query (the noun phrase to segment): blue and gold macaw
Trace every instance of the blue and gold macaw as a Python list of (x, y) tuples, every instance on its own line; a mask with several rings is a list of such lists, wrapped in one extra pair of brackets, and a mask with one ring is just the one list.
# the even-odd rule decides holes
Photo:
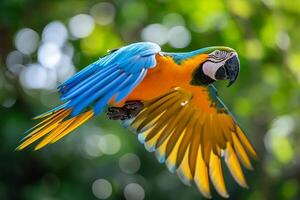
[(39, 140), (35, 150), (57, 141), (93, 117), (100, 114), (109, 106), (106, 112), (109, 119), (121, 121), (123, 125), (136, 133), (139, 140), (149, 152), (154, 152), (160, 163), (165, 163), (170, 172), (176, 172), (181, 180), (188, 185), (194, 182), (202, 194), (207, 198), (211, 198), (210, 185), (210, 180), (219, 194), (224, 197), (228, 196), (222, 173), (221, 158), (223, 158), (233, 177), (240, 186), (247, 187), (240, 163), (248, 169), (253, 169), (248, 155), (257, 158), (256, 153), (246, 136), (229, 111), (219, 98), (213, 84), (216, 80), (228, 80), (230, 85), (234, 83), (239, 73), (240, 64), (236, 51), (227, 47), (209, 47), (186, 53), (164, 53), (157, 44), (148, 42), (140, 42), (110, 51), (108, 55), (101, 58), (73, 76), (58, 87), (63, 104), (35, 118), (43, 120), (28, 131), (28, 134), (16, 149), (21, 150)]

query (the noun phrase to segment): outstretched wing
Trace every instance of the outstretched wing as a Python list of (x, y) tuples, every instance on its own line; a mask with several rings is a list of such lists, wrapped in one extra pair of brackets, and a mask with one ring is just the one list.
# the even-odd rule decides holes
[(146, 74), (148, 69), (156, 65), (155, 55), (161, 51), (160, 47), (156, 44), (148, 42), (140, 42), (142, 43), (137, 43), (123, 47), (102, 58), (89, 66), (61, 85), (59, 87), (59, 93), (61, 93), (61, 99), (67, 102), (66, 108), (72, 108), (72, 117), (77, 115), (86, 108), (92, 105), (95, 115), (99, 114), (110, 100), (114, 97), (116, 102), (120, 101), (128, 95), (143, 79)]
[(243, 187), (247, 186), (241, 167), (240, 162), (248, 169), (252, 169), (248, 154), (256, 158), (256, 154), (254, 149), (239, 126), (223, 104), (214, 92), (213, 86), (208, 86), (211, 88), (205, 92), (210, 96), (211, 102), (211, 106), (213, 111), (209, 113), (194, 103), (193, 94), (180, 88), (176, 88), (166, 94), (148, 102), (144, 102), (145, 107), (135, 119), (125, 122), (125, 125), (137, 132), (139, 141), (144, 144), (147, 150), (151, 152), (155, 151), (158, 161), (167, 165), (169, 171), (176, 172), (180, 178), (184, 183), (189, 185), (193, 180), (198, 188), (205, 197), (211, 198), (209, 178), (219, 194), (224, 197), (228, 197), (228, 195), (223, 178), (221, 162), (221, 158), (224, 158), (226, 165), (237, 183)]
[(117, 102), (123, 99), (142, 81), (146, 74), (148, 69), (156, 66), (156, 54), (160, 52), (160, 47), (156, 44), (148, 42), (141, 42), (132, 44), (121, 48), (112, 52), (106, 56), (101, 58), (76, 74), (58, 87), (61, 96), (61, 100), (65, 102), (63, 105), (57, 107), (52, 110), (37, 117), (37, 119), (43, 118), (45, 119), (28, 131), (29, 134), (25, 137), (23, 143), (16, 149), (21, 150), (34, 142), (41, 139), (41, 142), (37, 145), (35, 149), (41, 148), (50, 143), (53, 143), (60, 139), (95, 115), (99, 114), (112, 99)]

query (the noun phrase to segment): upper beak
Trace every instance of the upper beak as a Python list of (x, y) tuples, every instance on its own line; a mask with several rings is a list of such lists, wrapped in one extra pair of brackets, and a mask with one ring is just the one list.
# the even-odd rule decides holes
[(238, 76), (240, 68), (240, 63), (238, 58), (237, 55), (234, 55), (234, 56), (227, 60), (224, 65), (225, 69), (227, 73), (229, 82), (227, 87), (231, 86), (236, 80)]

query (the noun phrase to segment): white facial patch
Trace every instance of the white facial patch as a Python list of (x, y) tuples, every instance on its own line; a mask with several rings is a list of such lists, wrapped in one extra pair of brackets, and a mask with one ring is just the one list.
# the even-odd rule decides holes
[(208, 61), (204, 63), (202, 67), (204, 74), (208, 76), (214, 80), (216, 80), (215, 75), (216, 71), (222, 66), (224, 65), (225, 61), (217, 63), (214, 63), (210, 61)]

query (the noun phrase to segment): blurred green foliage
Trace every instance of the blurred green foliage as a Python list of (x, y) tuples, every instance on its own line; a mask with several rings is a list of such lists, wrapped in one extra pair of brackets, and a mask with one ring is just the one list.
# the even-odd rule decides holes
[[(165, 31), (166, 36), (152, 30), (152, 36), (158, 35), (158, 39), (162, 41), (163, 51), (189, 51), (208, 46), (219, 45), (230, 46), (238, 51), (241, 61), (241, 73), (235, 85), (229, 88), (222, 83), (217, 85), (220, 96), (237, 117), (259, 153), (261, 160), (254, 162), (255, 171), (245, 173), (250, 189), (246, 190), (238, 187), (225, 169), (228, 190), (232, 199), (256, 200), (261, 199), (300, 199), (300, 150), (299, 146), (300, 138), (300, 34), (300, 0), (209, 0), (186, 1), (178, 0), (117, 0), (105, 1), (99, 12), (95, 6), (103, 1), (57, 0), (48, 1), (28, 0), (1, 0), (0, 5), (0, 113), (0, 199), (50, 200), (59, 199), (97, 199), (97, 193), (93, 188), (97, 179), (105, 179), (111, 183), (113, 189), (108, 199), (135, 199), (124, 195), (124, 187), (129, 183), (138, 183), (144, 190), (146, 199), (200, 199), (200, 194), (195, 187), (185, 187), (176, 176), (169, 174), (163, 165), (158, 164), (154, 156), (146, 152), (133, 135), (116, 123), (100, 117), (85, 125), (61, 141), (38, 152), (27, 151), (19, 152), (14, 151), (25, 130), (34, 124), (30, 118), (60, 103), (53, 87), (28, 87), (26, 80), (27, 68), (32, 63), (41, 62), (36, 50), (27, 55), (16, 52), (17, 36), (21, 29), (28, 28), (35, 31), (30, 35), (35, 35), (40, 47), (43, 43), (43, 35), (45, 26), (53, 21), (59, 21), (70, 29), (70, 19), (79, 14), (91, 14), (95, 23), (87, 36), (76, 39), (68, 29), (68, 38), (64, 43), (72, 50), (71, 61), (79, 70), (107, 52), (106, 50), (150, 38), (142, 33), (154, 23), (160, 32)], [(135, 153), (141, 162), (137, 172), (125, 173), (119, 166), (120, 158), (127, 153)], [(116, 152), (106, 152), (94, 143), (98, 136), (109, 135), (117, 136), (120, 145), (120, 150), (116, 147)], [(176, 26), (184, 27), (187, 44), (182, 49), (175, 49), (167, 35)], [(13, 59), (13, 55), (22, 55), (20, 63)], [(52, 73), (56, 78), (56, 73), (47, 68), (46, 78)], [(32, 81), (43, 76), (44, 71), (37, 77), (31, 76)], [(185, 39), (178, 34), (175, 39), (179, 41)], [(63, 80), (55, 79), (55, 84)], [(214, 192), (215, 199), (220, 198)]]

